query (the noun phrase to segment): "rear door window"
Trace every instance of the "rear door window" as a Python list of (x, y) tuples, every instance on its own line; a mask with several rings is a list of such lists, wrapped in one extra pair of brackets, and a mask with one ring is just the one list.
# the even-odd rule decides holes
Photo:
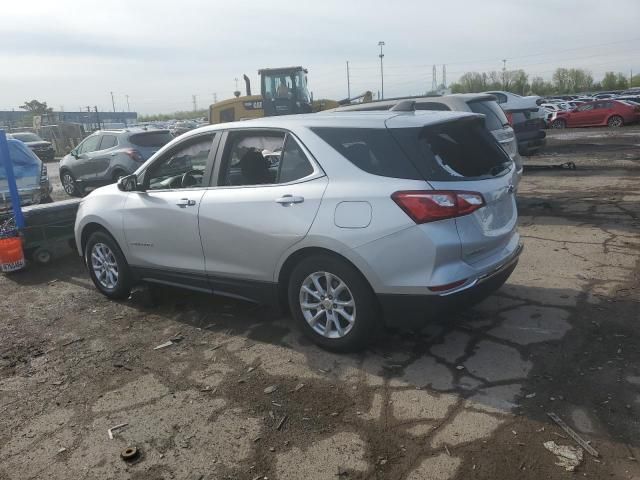
[(279, 168), (278, 172), (277, 183), (286, 183), (295, 181), (313, 174), (313, 167), (297, 142), (291, 135), (287, 135), (279, 162)]
[(113, 147), (117, 145), (117, 137), (113, 135), (103, 135), (100, 145), (99, 149), (102, 150), (108, 149)]
[(503, 129), (509, 123), (501, 107), (494, 101), (481, 100), (479, 101), (471, 101), (467, 103), (473, 112), (485, 115), (485, 125), (488, 130), (491, 131)]
[(158, 148), (163, 146), (173, 139), (173, 136), (167, 131), (163, 131), (159, 132), (147, 132), (134, 134), (129, 137), (129, 142), (139, 147), (151, 147)]

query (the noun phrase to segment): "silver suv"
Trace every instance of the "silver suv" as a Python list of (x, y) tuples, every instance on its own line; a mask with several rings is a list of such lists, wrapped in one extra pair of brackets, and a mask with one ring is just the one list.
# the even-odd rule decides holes
[(75, 148), (60, 161), (59, 172), (62, 185), (67, 194), (73, 196), (80, 196), (84, 195), (88, 187), (95, 187), (115, 183), (120, 177), (128, 175), (135, 171), (160, 148), (174, 138), (168, 130), (152, 130), (144, 128), (130, 128), (128, 129), (104, 130), (98, 131), (87, 137)]
[(382, 324), (414, 328), (444, 310), (480, 300), (502, 285), (514, 269), (521, 251), (513, 184), (516, 174), (513, 162), (485, 128), (482, 115), (453, 112), (357, 112), (350, 113), (295, 115), (208, 126), (186, 133), (165, 146), (132, 175), (119, 180), (117, 184), (96, 190), (81, 202), (75, 226), (76, 243), (97, 289), (110, 298), (126, 298), (135, 283), (148, 282), (192, 289), (265, 303), (287, 305), (302, 330), (320, 346), (341, 352), (362, 348)]

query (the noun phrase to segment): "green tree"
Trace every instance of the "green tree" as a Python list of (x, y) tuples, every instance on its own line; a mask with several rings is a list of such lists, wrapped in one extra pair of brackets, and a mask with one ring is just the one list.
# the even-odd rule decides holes
[(23, 106), (18, 107), (29, 112), (35, 115), (41, 115), (52, 112), (53, 108), (47, 106), (47, 102), (41, 102), (35, 99), (30, 101), (26, 101)]
[(537, 76), (532, 79), (530, 87), (530, 92), (536, 95), (542, 96), (546, 96), (554, 93), (554, 85), (550, 82), (546, 81), (541, 77)]
[(559, 68), (555, 70), (552, 79), (553, 85), (557, 93), (574, 93), (587, 91), (593, 89), (593, 78), (590, 72), (586, 70), (571, 68), (573, 69)]
[(637, 74), (632, 77), (629, 87), (640, 87), (640, 75)]
[(617, 72), (619, 73), (611, 72), (606, 72), (601, 83), (603, 89), (608, 90), (620, 90), (628, 88), (629, 84), (627, 77), (623, 73)]

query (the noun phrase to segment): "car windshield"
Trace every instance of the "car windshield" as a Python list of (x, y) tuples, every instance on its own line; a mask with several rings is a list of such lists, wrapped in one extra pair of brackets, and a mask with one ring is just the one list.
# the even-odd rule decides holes
[(13, 132), (12, 137), (23, 142), (31, 142), (44, 141), (39, 136), (33, 133), (27, 132), (24, 133), (14, 133)]

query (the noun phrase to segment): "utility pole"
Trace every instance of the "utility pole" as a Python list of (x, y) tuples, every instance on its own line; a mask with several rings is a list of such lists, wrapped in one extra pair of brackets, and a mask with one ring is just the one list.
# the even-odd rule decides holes
[(442, 68), (442, 82), (443, 88), (447, 89), (446, 88), (446, 65), (443, 65)]
[(504, 59), (502, 60), (503, 64), (502, 74), (503, 80), (503, 90), (506, 90), (506, 65), (507, 59)]
[(193, 109), (194, 112), (197, 111), (197, 107), (196, 94), (192, 95)]
[(437, 72), (436, 65), (433, 65), (432, 70), (432, 92), (434, 92), (436, 91), (438, 86), (437, 83)]
[(217, 103), (217, 95), (215, 92), (212, 94), (213, 98), (213, 102), (216, 103)]
[(113, 110), (113, 112), (116, 112), (116, 110), (114, 98), (114, 92), (111, 91), (110, 93), (111, 95)]
[(98, 129), (102, 128), (101, 127), (101, 124), (99, 115), (97, 106), (94, 106), (95, 111), (96, 115), (96, 120), (98, 125)]
[(348, 96), (349, 100), (351, 98), (350, 89), (350, 78), (349, 65), (349, 61), (346, 61), (346, 66), (347, 82), (348, 92)]
[(129, 95), (127, 95), (129, 94), (125, 95), (127, 104), (127, 110), (128, 112), (132, 111), (130, 109), (129, 99)]
[[(90, 106), (86, 106), (86, 110), (89, 114), (91, 113), (91, 109)], [(87, 121), (89, 122), (91, 120), (91, 116), (89, 115), (87, 115)], [(95, 124), (91, 123), (92, 127), (96, 125)]]
[(383, 56), (384, 58), (383, 50), (383, 46), (385, 46), (385, 42), (384, 41), (380, 41), (379, 40), (378, 45), (380, 48), (380, 52), (379, 56), (380, 60), (381, 84), (381, 99), (384, 99), (384, 84), (383, 65)]

